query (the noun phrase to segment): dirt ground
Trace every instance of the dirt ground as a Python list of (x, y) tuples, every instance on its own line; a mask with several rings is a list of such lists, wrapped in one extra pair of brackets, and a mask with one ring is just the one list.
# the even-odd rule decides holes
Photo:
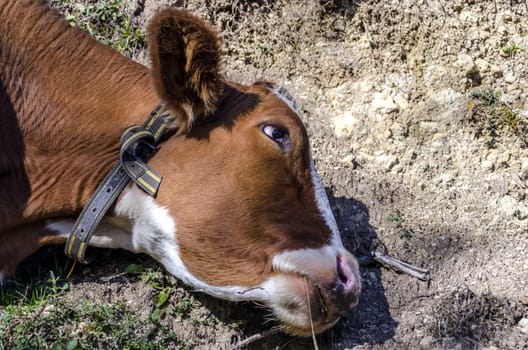
[[(262, 78), (285, 85), (297, 99), (310, 135), (317, 168), (327, 188), (346, 246), (358, 255), (365, 255), (378, 241), (383, 243), (391, 255), (430, 270), (432, 280), (428, 283), (375, 265), (361, 267), (364, 290), (359, 305), (332, 329), (316, 338), (320, 349), (528, 349), (528, 131), (528, 1), (416, 0), (306, 2), (298, 0), (256, 1), (228, 0), (180, 1), (146, 0), (135, 3), (135, 21), (143, 28), (156, 10), (167, 4), (185, 7), (213, 23), (223, 33), (225, 54), (224, 76), (246, 84)], [(234, 305), (197, 294), (180, 285), (169, 301), (173, 306), (187, 298), (194, 299), (193, 310), (181, 317), (166, 318), (161, 322), (185, 339), (189, 349), (228, 348), (241, 340), (268, 328), (264, 312), (249, 304)], [(123, 273), (124, 267), (134, 262), (157, 266), (150, 258), (112, 251), (85, 270), (77, 269), (65, 298), (89, 297), (105, 303), (124, 299), (139, 315), (152, 308), (151, 288), (138, 278)], [(313, 341), (277, 335), (252, 343), (250, 349), (311, 349)], [(142, 52), (135, 58), (148, 64)]]

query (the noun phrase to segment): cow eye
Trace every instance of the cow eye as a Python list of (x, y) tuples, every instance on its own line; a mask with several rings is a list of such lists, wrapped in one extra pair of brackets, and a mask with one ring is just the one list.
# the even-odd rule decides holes
[(266, 124), (262, 126), (262, 130), (264, 134), (274, 141), (280, 146), (283, 151), (288, 151), (291, 147), (291, 143), (288, 132), (285, 128), (276, 125), (270, 124)]

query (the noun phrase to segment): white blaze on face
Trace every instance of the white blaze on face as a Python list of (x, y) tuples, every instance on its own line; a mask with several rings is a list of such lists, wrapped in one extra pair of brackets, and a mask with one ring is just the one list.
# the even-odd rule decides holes
[[(323, 184), (315, 168), (315, 164), (312, 155), (311, 148), (309, 153), (310, 159), (311, 174), (314, 191), (315, 200), (321, 215), (325, 220), (325, 222), (331, 232), (331, 245), (337, 247), (343, 248), (343, 246), (338, 227), (334, 216)], [(277, 87), (269, 90), (277, 96), (285, 103), (300, 117), (301, 112), (297, 104), (294, 100), (292, 95), (283, 87)]]
[(157, 204), (155, 200), (143, 192), (136, 185), (125, 190), (115, 210), (115, 214), (129, 217), (133, 223), (132, 230), (132, 238), (134, 249), (149, 254), (161, 263), (172, 274), (197, 291), (201, 291), (219, 298), (234, 301), (252, 300), (266, 303), (269, 299), (269, 294), (262, 288), (247, 288), (239, 286), (226, 286), (222, 287), (212, 286), (192, 275), (187, 269), (181, 259), (179, 247), (177, 240), (177, 220), (171, 216), (168, 209)]

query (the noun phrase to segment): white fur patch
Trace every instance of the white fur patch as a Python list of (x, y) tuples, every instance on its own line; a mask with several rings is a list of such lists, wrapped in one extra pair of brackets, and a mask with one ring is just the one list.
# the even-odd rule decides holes
[(301, 249), (277, 253), (273, 259), (273, 269), (280, 272), (297, 274), (309, 277), (313, 276), (318, 278), (318, 271), (326, 271), (324, 272), (335, 271), (337, 250), (333, 247), (326, 246), (316, 249)]
[(270, 299), (270, 295), (265, 288), (260, 287), (254, 288), (249, 288), (238, 286), (224, 286), (222, 287), (212, 286), (200, 280), (191, 274), (185, 267), (179, 255), (179, 251), (176, 242), (172, 240), (172, 244), (168, 244), (164, 245), (164, 254), (162, 255), (160, 260), (169, 272), (177, 277), (185, 283), (193, 287), (196, 291), (205, 292), (216, 297), (232, 301), (255, 301), (266, 302)]
[(132, 233), (132, 245), (135, 251), (144, 252), (158, 259), (158, 254), (160, 254), (160, 244), (165, 241), (174, 239), (174, 234), (176, 230), (174, 221), (171, 217), (167, 208), (162, 207), (157, 204), (155, 199), (142, 192), (137, 186), (133, 185), (125, 189), (121, 198), (115, 208), (115, 215), (125, 217), (132, 223), (131, 231)]
[(331, 231), (331, 245), (336, 246), (342, 248), (343, 246), (339, 230), (326, 193), (324, 186), (317, 173), (314, 163), (313, 159), (310, 159), (311, 172), (315, 195), (317, 205), (321, 214), (325, 220), (325, 222)]
[(176, 240), (177, 234), (175, 221), (171, 216), (169, 210), (157, 204), (153, 198), (145, 194), (135, 186), (126, 189), (116, 208), (114, 213), (130, 218), (133, 223), (132, 231), (133, 239), (133, 245), (136, 250), (144, 252), (152, 256), (164, 265), (167, 271), (198, 291), (205, 292), (216, 297), (233, 301), (253, 300), (265, 302), (269, 299), (269, 294), (261, 288), (254, 288), (250, 289), (239, 286), (226, 286), (220, 287), (212, 286), (195, 277), (188, 271), (180, 257), (179, 247)]
[[(111, 218), (105, 218), (98, 226), (90, 240), (89, 245), (95, 247), (117, 249), (119, 248), (134, 251), (132, 244), (130, 233), (119, 226), (115, 219)], [(74, 223), (74, 219), (60, 219), (56, 220), (47, 220), (46, 228), (57, 233), (57, 234), (66, 238), (70, 236)]]

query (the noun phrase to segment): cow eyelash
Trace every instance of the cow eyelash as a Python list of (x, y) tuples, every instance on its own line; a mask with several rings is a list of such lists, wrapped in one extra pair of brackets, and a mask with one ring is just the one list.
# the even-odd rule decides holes
[(288, 131), (284, 127), (273, 124), (265, 124), (261, 126), (262, 132), (268, 137), (277, 143), (280, 147), (283, 152), (289, 151), (291, 148), (291, 142)]

